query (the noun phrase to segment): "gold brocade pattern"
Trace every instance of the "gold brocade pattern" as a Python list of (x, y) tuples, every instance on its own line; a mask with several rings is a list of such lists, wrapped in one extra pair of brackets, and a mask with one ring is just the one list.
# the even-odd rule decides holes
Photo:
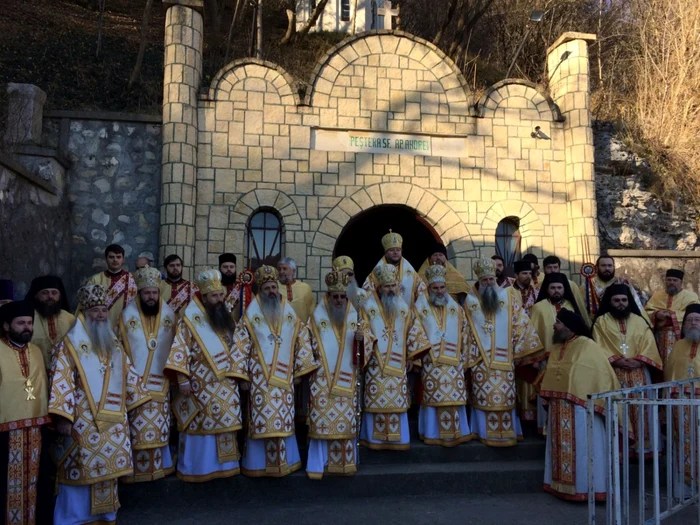
[(565, 400), (557, 399), (551, 399), (549, 405), (551, 425), (551, 448), (552, 478), (553, 484), (567, 485), (575, 488), (576, 470), (575, 412), (573, 404)]
[[(129, 426), (126, 411), (134, 409), (150, 399), (148, 392), (144, 389), (128, 357), (126, 359), (124, 386), (126, 402), (125, 412), (121, 421), (112, 423), (102, 422), (98, 426), (90, 409), (86, 392), (87, 386), (83, 385), (65, 343), (61, 341), (55, 350), (53, 377), (49, 406), (50, 413), (64, 417), (73, 423), (72, 437), (57, 439), (58, 475), (59, 483), (71, 485), (90, 485), (130, 474), (133, 468), (131, 443), (129, 436)], [(95, 403), (99, 403), (100, 399), (95, 399)]]
[(234, 336), (234, 350), (244, 356), (247, 364), (247, 369), (246, 373), (250, 379), (250, 395), (248, 435), (255, 438), (268, 437), (285, 437), (294, 434), (294, 397), (293, 378), (298, 378), (315, 370), (319, 366), (313, 355), (308, 329), (303, 323), (296, 340), (293, 345), (294, 357), (293, 374), (288, 388), (284, 389), (273, 386), (269, 383), (265, 375), (266, 364), (261, 361), (261, 354), (253, 346), (253, 342), (244, 323), (240, 323)]
[[(628, 369), (612, 367), (619, 381), (622, 389), (645, 386), (647, 383), (647, 379), (644, 368)], [(632, 440), (637, 441), (638, 424), (640, 412), (640, 407), (632, 405), (628, 407), (629, 426), (628, 430)], [(648, 419), (644, 427), (644, 449), (651, 449)], [(628, 394), (628, 398), (633, 399), (641, 397), (637, 394)], [(632, 453), (636, 451), (629, 450)]]
[(39, 460), (41, 453), (42, 444), (41, 427), (33, 427), (8, 431), (9, 450), (8, 457), (2, 459), (7, 461), (7, 488), (6, 507), (0, 511), (4, 514), (3, 522), (9, 525), (34, 525), (36, 521), (37, 487), (37, 482), (39, 474)]
[(129, 415), (131, 440), (133, 449), (138, 450), (166, 446), (169, 442), (171, 415), (169, 398), (164, 402), (151, 401), (134, 409)]
[(134, 472), (132, 476), (122, 478), (122, 481), (127, 483), (155, 481), (173, 473), (175, 469), (174, 465), (168, 468), (164, 468), (163, 461), (163, 448), (162, 447), (134, 451)]
[[(365, 374), (364, 407), (366, 412), (377, 413), (406, 412), (409, 406), (407, 379), (405, 368), (401, 377), (391, 376), (383, 374), (381, 364), (377, 357), (377, 352), (372, 352)], [(429, 349), (430, 343), (420, 321), (415, 315), (411, 314), (411, 322), (405, 342), (400, 340), (394, 343), (402, 348), (410, 360), (421, 352)]]
[(325, 470), (330, 474), (343, 475), (353, 474), (358, 471), (355, 458), (355, 448), (353, 439), (339, 439), (337, 440), (330, 440), (327, 442), (328, 452), (328, 463)]
[(357, 435), (356, 405), (357, 401), (355, 384), (352, 395), (347, 396), (331, 395), (327, 373), (324, 366), (320, 366), (312, 375), (309, 384), (310, 389), (309, 438), (320, 439), (349, 439)]
[(393, 442), (399, 442), (401, 439), (401, 419), (399, 413), (379, 413), (374, 416), (373, 420), (372, 439), (376, 441)]
[[(206, 435), (242, 429), (240, 393), (237, 378), (225, 377), (219, 380), (205, 353), (200, 347), (187, 324), (181, 319), (177, 325), (176, 334), (165, 369), (170, 369), (188, 376), (198, 411), (187, 427), (186, 432), (193, 435)], [(246, 365), (246, 356), (234, 346), (229, 349), (229, 373), (247, 378)]]

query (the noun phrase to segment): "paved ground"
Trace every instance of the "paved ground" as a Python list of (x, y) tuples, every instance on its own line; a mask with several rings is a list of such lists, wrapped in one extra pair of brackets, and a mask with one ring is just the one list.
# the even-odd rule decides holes
[[(240, 523), (254, 523), (258, 525), (353, 525), (357, 524), (406, 525), (428, 524), (433, 525), (526, 525), (536, 523), (550, 525), (574, 525), (587, 523), (587, 505), (563, 502), (544, 493), (495, 497), (487, 496), (460, 497), (398, 498), (332, 499), (310, 505), (275, 501), (275, 494), (270, 494), (270, 505), (253, 504), (240, 508), (230, 506), (220, 507), (209, 497), (206, 502), (190, 502), (189, 512), (178, 509), (163, 509), (156, 503), (156, 510), (124, 507), (119, 512), (119, 524), (150, 525), (165, 523), (169, 525), (210, 525)], [(681, 514), (664, 521), (664, 525), (689, 525), (698, 523), (697, 508), (692, 507)], [(598, 506), (601, 517), (605, 507)]]

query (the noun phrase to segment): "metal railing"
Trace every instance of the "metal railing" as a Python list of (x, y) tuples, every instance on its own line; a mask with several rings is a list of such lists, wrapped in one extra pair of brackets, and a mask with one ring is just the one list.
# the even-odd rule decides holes
[[(697, 523), (700, 524), (700, 509), (697, 478), (700, 473), (700, 419), (699, 415), (700, 395), (696, 396), (695, 384), (700, 378), (683, 380), (596, 394), (589, 396), (586, 411), (587, 430), (588, 504), (589, 524), (604, 523), (608, 525), (656, 524), (693, 504), (697, 504)], [(606, 487), (605, 520), (596, 521), (596, 505), (594, 481), (594, 425), (595, 403), (603, 399), (605, 411), (605, 457)], [(630, 414), (637, 413), (636, 425), (630, 425)], [(638, 463), (634, 468), (630, 466), (631, 452)], [(631, 492), (636, 489), (638, 497), (631, 500)], [(631, 432), (635, 437), (635, 444), (630, 444)]]

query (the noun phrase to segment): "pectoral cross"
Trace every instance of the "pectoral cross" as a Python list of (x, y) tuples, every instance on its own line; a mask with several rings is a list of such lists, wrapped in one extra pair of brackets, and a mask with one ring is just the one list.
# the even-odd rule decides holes
[(687, 369), (687, 378), (693, 378), (695, 375), (695, 370), (693, 365), (689, 365)]
[(30, 379), (28, 378), (27, 378), (25, 383), (25, 387), (24, 389), (27, 394), (27, 396), (26, 401), (35, 400), (36, 398), (33, 394), (34, 388)]
[(629, 347), (626, 342), (623, 342), (620, 348), (623, 354), (626, 355), (627, 351), (628, 351)]
[(562, 379), (563, 373), (561, 369), (557, 368), (555, 372), (556, 380), (558, 381)]

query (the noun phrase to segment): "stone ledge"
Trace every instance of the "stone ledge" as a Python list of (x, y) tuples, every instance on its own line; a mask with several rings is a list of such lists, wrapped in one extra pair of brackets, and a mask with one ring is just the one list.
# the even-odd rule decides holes
[(15, 153), (22, 155), (37, 157), (53, 158), (66, 169), (71, 168), (71, 161), (63, 155), (60, 155), (58, 151), (53, 149), (30, 145), (19, 145), (15, 147)]
[(44, 118), (67, 118), (77, 120), (123, 121), (128, 122), (162, 124), (162, 115), (154, 115), (116, 112), (102, 111), (61, 110), (49, 110), (44, 112)]
[(20, 164), (15, 160), (0, 151), (0, 166), (3, 166), (17, 175), (22, 177), (31, 183), (39, 187), (53, 195), (58, 195), (57, 189), (50, 183), (30, 173)]
[(574, 40), (584, 40), (590, 42), (596, 41), (597, 37), (595, 34), (588, 33), (574, 32), (565, 32), (547, 49), (546, 54), (547, 56), (552, 52), (558, 47), (567, 42)]
[(700, 259), (700, 251), (688, 251), (666, 250), (635, 250), (613, 249), (606, 252), (612, 257), (622, 257), (645, 258), (696, 258)]

